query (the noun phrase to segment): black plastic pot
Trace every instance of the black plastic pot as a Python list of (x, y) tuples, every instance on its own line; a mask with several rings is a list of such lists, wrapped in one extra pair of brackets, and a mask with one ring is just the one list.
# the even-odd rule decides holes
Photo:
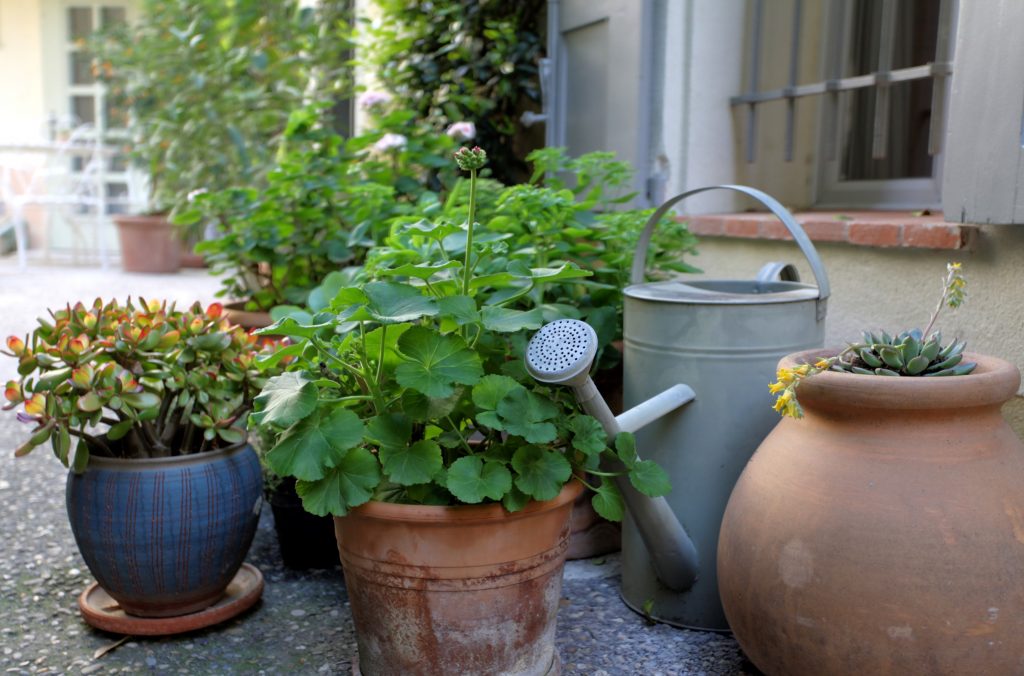
[(295, 478), (286, 478), (266, 496), (271, 506), (281, 555), (284, 565), (293, 569), (329, 568), (340, 564), (332, 517), (318, 517), (305, 511), (295, 490)]

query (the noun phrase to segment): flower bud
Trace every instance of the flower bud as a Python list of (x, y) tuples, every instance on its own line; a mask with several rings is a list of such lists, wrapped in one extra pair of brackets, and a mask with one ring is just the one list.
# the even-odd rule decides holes
[(482, 148), (476, 146), (472, 148), (464, 147), (454, 153), (454, 157), (459, 167), (464, 170), (476, 170), (485, 166), (487, 162), (487, 154)]

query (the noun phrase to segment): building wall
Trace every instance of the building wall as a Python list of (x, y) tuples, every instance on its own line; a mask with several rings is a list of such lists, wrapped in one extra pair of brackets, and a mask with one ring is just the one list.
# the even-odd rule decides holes
[(48, 111), (44, 106), (43, 90), (44, 82), (41, 13), (41, 0), (0, 0), (0, 80), (3, 84), (5, 105), (0, 106), (0, 144), (42, 141), (46, 139), (47, 129), (46, 122)]
[[(663, 57), (656, 59), (651, 171), (665, 177), (665, 198), (699, 186), (723, 183), (745, 183), (769, 192), (790, 208), (804, 208), (813, 201), (815, 174), (814, 149), (818, 135), (817, 111), (813, 96), (798, 105), (794, 163), (783, 163), (784, 103), (758, 106), (758, 165), (747, 165), (744, 155), (745, 109), (731, 111), (727, 100), (745, 87), (746, 3), (657, 0), (658, 29), (665, 33), (654, 44), (664, 44)], [(881, 249), (836, 243), (817, 244), (833, 288), (827, 324), (827, 344), (838, 345), (858, 337), (861, 329), (883, 328), (893, 332), (926, 324), (940, 292), (946, 262), (962, 260), (968, 282), (968, 302), (956, 312), (946, 310), (938, 323), (945, 336), (968, 339), (968, 349), (1005, 358), (1024, 370), (1024, 226), (982, 226), (972, 251), (955, 252), (914, 249)], [(805, 280), (814, 279), (793, 243), (744, 239), (704, 238), (695, 262), (708, 278), (752, 278), (764, 262), (775, 260), (795, 262)], [(784, 57), (762, 61), (761, 88), (781, 87), (787, 78), (790, 11), (771, 2), (765, 15), (767, 40), (783, 48)], [(748, 204), (724, 193), (710, 197), (701, 196), (683, 204), (683, 213), (708, 213), (743, 210)], [(823, 17), (813, 9), (817, 3), (805, 3), (803, 57), (819, 51)], [(1005, 410), (1017, 432), (1024, 437), (1024, 399), (1019, 395)], [(801, 81), (820, 77), (802, 57)]]

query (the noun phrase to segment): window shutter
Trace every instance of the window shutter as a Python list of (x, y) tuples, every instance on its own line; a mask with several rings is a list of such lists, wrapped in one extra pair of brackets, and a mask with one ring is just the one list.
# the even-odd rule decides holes
[(1024, 23), (1024, 3), (1019, 0), (989, 0), (985, 2), (969, 1), (960, 3), (954, 64), (942, 196), (943, 211), (946, 219), (953, 222), (1010, 224), (1024, 222), (1024, 121), (1021, 114), (1024, 101), (1024, 40), (1020, 39), (1020, 28)]

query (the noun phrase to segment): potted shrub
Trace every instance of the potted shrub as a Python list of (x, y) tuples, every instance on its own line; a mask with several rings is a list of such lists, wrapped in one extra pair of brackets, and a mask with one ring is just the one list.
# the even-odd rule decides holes
[[(595, 379), (615, 413), (622, 410), (622, 343), (623, 289), (629, 282), (629, 271), (637, 239), (652, 210), (615, 208), (634, 196), (623, 192), (632, 180), (629, 164), (614, 160), (614, 153), (594, 152), (570, 159), (563, 148), (547, 148), (528, 155), (534, 171), (528, 183), (508, 187), (492, 180), (478, 181), (474, 192), (481, 239), (493, 244), (490, 254), (476, 265), (478, 275), (503, 274), (508, 266), (545, 267), (553, 261), (567, 261), (592, 274), (585, 278), (574, 278), (538, 285), (508, 302), (509, 307), (527, 310), (537, 307), (546, 321), (565, 318), (583, 319), (595, 328), (600, 342)], [(620, 528), (599, 518), (590, 507), (589, 496), (581, 495), (574, 510), (569, 558), (585, 558), (620, 549)], [(667, 215), (652, 242), (651, 271), (655, 276), (700, 271), (684, 262), (683, 255), (694, 253), (695, 239), (682, 223)], [(414, 230), (392, 232), (387, 245), (369, 252), (369, 267), (392, 267), (419, 260), (424, 254), (421, 240)], [(408, 224), (440, 214), (458, 222), (465, 220), (469, 199), (468, 182), (459, 181), (443, 202), (421, 198), (416, 210), (395, 220)], [(525, 279), (512, 282), (511, 293), (530, 284)], [(445, 244), (450, 248), (460, 245), (452, 238)]]
[[(97, 55), (97, 76), (107, 85), (112, 110), (127, 111), (131, 137), (128, 155), (148, 177), (149, 191), (146, 214), (117, 217), (124, 269), (141, 272), (169, 272), (177, 270), (181, 249), (167, 215), (185, 207), (189, 192), (263, 183), (278, 140), (292, 110), (305, 102), (331, 101), (344, 85), (345, 50), (351, 46), (347, 35), (339, 29), (346, 10), (337, 3), (324, 3), (315, 9), (303, 9), (296, 0), (268, 4), (250, 1), (224, 3), (201, 0), (145, 0), (137, 23), (116, 27), (95, 36), (89, 48)], [(197, 221), (182, 233), (190, 245), (201, 238), (204, 224)]]
[(205, 310), (197, 304), (184, 311), (160, 302), (103, 302), (99, 299), (89, 308), (80, 303), (52, 313), (25, 339), (7, 338), (8, 353), (18, 358), (20, 379), (5, 386), (6, 409), (23, 406), (17, 418), (34, 426), (31, 438), (14, 453), (20, 457), (48, 440), (56, 456), (73, 470), (67, 480), (67, 507), (74, 537), (89, 568), (102, 588), (129, 614), (146, 618), (192, 614), (217, 602), (240, 567), (254, 535), (261, 504), (261, 478), (258, 458), (246, 443), (246, 416), (265, 377), (256, 367), (256, 337), (228, 324), (216, 303)]
[[(420, 260), (378, 270), (364, 285), (341, 288), (327, 307), (304, 323), (287, 317), (265, 331), (291, 336), (297, 343), (278, 351), (274, 357), (294, 359), (285, 373), (270, 379), (257, 400), (252, 422), (281, 433), (266, 459), (280, 475), (294, 476), (306, 510), (333, 515), (357, 634), (360, 667), (364, 673), (545, 673), (556, 666), (554, 632), (571, 505), (602, 454), (619, 452), (636, 487), (652, 495), (668, 490), (663, 471), (636, 457), (630, 434), (610, 441), (596, 419), (577, 413), (570, 393), (531, 381), (524, 368), (525, 331), (542, 326), (542, 310), (506, 307), (536, 286), (588, 275), (570, 263), (535, 269), (512, 263), (504, 272), (478, 275), (473, 270), (495, 252), (496, 242), (475, 238), (475, 176), (486, 160), (482, 149), (462, 149), (455, 157), (470, 174), (470, 202), (465, 225), (441, 218), (398, 226), (396, 237), (413, 237), (423, 254)], [(610, 518), (622, 518), (621, 498), (607, 474), (596, 471), (594, 506)], [(462, 244), (452, 252), (446, 244), (454, 239)]]
[[(1021, 376), (1015, 366), (996, 358), (964, 352), (964, 342), (945, 342), (930, 329), (938, 310), (925, 330), (890, 334), (873, 330), (843, 350), (812, 351), (783, 358), (772, 392), (778, 396), (775, 407), (787, 416), (759, 447), (737, 483), (724, 516), (718, 550), (719, 585), (728, 622), (745, 652), (764, 673), (917, 673), (926, 663), (932, 673), (1015, 673), (1024, 655), (1018, 639), (1024, 629), (1024, 601), (1019, 593), (1024, 479), (1024, 447), (999, 413), (1001, 406), (1017, 392)], [(959, 264), (951, 264), (941, 300), (955, 307), (964, 299)]]

